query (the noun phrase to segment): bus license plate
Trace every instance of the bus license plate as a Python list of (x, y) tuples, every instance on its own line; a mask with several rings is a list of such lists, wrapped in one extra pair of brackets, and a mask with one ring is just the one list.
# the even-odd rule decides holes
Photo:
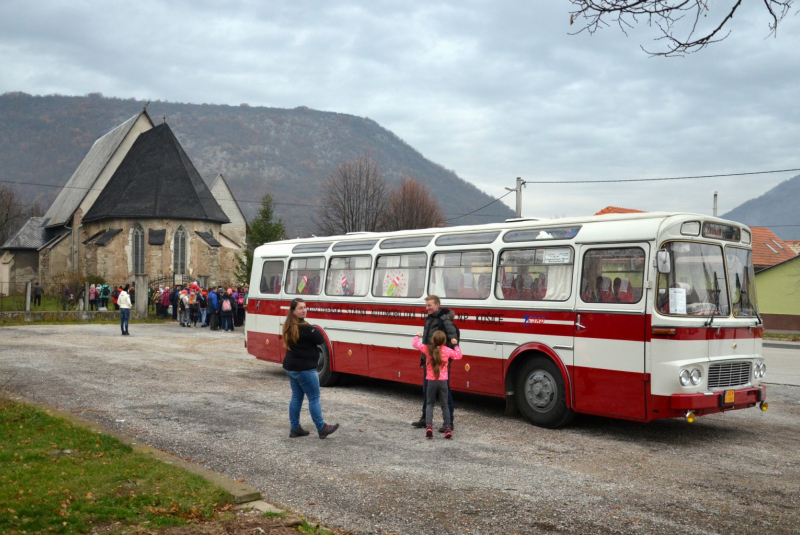
[(735, 390), (726, 390), (725, 392), (724, 399), (724, 403), (728, 404), (730, 403), (734, 403), (735, 401)]

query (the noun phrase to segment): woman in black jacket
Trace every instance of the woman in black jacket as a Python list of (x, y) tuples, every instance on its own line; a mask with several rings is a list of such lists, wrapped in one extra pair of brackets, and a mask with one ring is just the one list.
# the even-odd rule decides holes
[(283, 343), (287, 351), (282, 365), (289, 378), (292, 391), (292, 396), (289, 408), (290, 425), (290, 438), (306, 436), (310, 433), (300, 426), (300, 414), (304, 396), (308, 396), (309, 411), (320, 439), (324, 439), (338, 429), (339, 424), (328, 425), (323, 421), (320, 399), (320, 387), (317, 369), (319, 354), (318, 346), (327, 343), (320, 331), (306, 322), (307, 308), (303, 299), (297, 298), (291, 302), (283, 330)]

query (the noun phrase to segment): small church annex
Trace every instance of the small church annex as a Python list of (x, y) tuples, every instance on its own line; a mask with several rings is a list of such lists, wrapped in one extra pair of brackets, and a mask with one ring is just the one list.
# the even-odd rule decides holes
[(245, 247), (246, 221), (221, 173), (208, 185), (198, 172), (166, 122), (156, 126), (145, 109), (97, 140), (43, 217), (33, 217), (10, 239), (0, 247), (0, 283), (16, 284), (74, 275), (80, 277), (99, 276), (109, 283), (120, 284), (132, 281), (135, 275), (149, 275), (150, 279), (197, 280), (204, 286), (232, 281), (238, 255)]

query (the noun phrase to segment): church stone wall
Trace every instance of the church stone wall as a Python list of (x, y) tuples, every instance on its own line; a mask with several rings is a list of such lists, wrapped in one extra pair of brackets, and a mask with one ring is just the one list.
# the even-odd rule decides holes
[[(237, 250), (225, 247), (210, 247), (195, 231), (209, 232), (219, 241), (220, 224), (206, 221), (160, 219), (115, 219), (88, 223), (81, 227), (81, 242), (101, 230), (116, 229), (123, 230), (102, 247), (93, 244), (99, 240), (99, 236), (86, 245), (81, 244), (80, 262), (82, 274), (86, 276), (95, 275), (101, 276), (107, 281), (116, 284), (134, 281), (132, 240), (134, 226), (141, 226), (144, 232), (145, 271), (151, 280), (173, 276), (173, 259), (175, 247), (175, 233), (182, 227), (186, 236), (186, 275), (195, 280), (207, 276), (209, 283), (215, 284), (232, 280), (235, 267)], [(165, 241), (163, 245), (149, 245), (148, 240), (149, 229), (166, 231)]]

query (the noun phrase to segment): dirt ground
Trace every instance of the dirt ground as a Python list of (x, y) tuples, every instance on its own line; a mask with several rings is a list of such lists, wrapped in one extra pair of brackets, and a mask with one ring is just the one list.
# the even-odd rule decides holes
[[(334, 528), (357, 533), (437, 534), (442, 533), (800, 533), (800, 387), (770, 385), (770, 411), (753, 409), (699, 418), (693, 426), (677, 419), (642, 424), (583, 416), (561, 431), (541, 429), (504, 415), (501, 400), (456, 394), (455, 440), (424, 440), (422, 432), (408, 425), (420, 414), (421, 389), (382, 381), (362, 380), (323, 390), (322, 403), (326, 421), (343, 425), (330, 439), (288, 439), (289, 386), (280, 366), (255, 360), (244, 350), (242, 331), (232, 334), (184, 329), (171, 325), (131, 325), (131, 337), (121, 337), (115, 325), (0, 327), (0, 388), (76, 413), (263, 490), (264, 499)], [(304, 407), (302, 424), (312, 427)]]

